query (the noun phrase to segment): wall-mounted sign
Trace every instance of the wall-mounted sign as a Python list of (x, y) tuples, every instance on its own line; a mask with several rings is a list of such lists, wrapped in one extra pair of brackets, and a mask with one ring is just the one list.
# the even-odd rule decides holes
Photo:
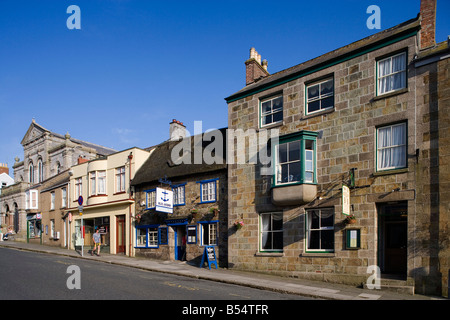
[(350, 190), (348, 186), (344, 185), (342, 185), (342, 213), (345, 215), (350, 215)]
[(160, 188), (156, 188), (156, 206), (155, 210), (161, 212), (169, 213), (173, 213), (173, 191)]
[(361, 247), (361, 242), (360, 229), (347, 229), (346, 232), (346, 249), (360, 249)]

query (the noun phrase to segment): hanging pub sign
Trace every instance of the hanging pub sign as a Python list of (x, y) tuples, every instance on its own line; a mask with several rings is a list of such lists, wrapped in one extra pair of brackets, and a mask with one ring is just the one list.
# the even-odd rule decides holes
[(173, 191), (160, 188), (156, 188), (156, 205), (155, 210), (159, 212), (169, 213), (173, 213)]
[(342, 213), (345, 215), (350, 215), (350, 190), (348, 186), (344, 185), (342, 185)]

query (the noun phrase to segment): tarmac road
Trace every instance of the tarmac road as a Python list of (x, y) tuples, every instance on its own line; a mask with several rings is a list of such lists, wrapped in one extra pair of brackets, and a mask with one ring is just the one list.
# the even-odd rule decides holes
[(296, 295), (285, 294), (240, 286), (149, 271), (117, 265), (107, 264), (92, 260), (85, 260), (62, 256), (0, 248), (0, 282), (1, 286), (0, 295), (0, 300), (144, 300), (262, 300), (282, 300), (286, 299), (305, 300), (306, 298)]

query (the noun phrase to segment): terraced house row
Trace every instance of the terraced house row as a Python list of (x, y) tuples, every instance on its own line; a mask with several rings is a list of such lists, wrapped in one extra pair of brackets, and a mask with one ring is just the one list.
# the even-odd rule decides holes
[[(97, 227), (102, 235), (104, 252), (168, 260), (186, 260), (199, 266), (206, 248), (214, 248), (219, 266), (244, 270), (358, 285), (365, 284), (372, 272), (380, 270), (384, 285), (395, 286), (413, 292), (448, 296), (447, 285), (450, 266), (449, 224), (450, 204), (450, 78), (450, 42), (435, 43), (436, 1), (422, 0), (419, 16), (401, 24), (277, 73), (269, 74), (267, 63), (253, 47), (245, 64), (245, 87), (225, 98), (228, 105), (228, 128), (188, 137), (183, 123), (174, 119), (169, 126), (168, 140), (146, 149), (134, 148), (118, 151), (53, 133), (33, 121), (22, 142), (25, 157), (13, 166), (15, 183), (1, 190), (1, 224), (15, 228), (17, 240), (31, 241), (77, 249), (92, 246), (90, 236)], [(162, 202), (171, 193), (173, 207), (167, 212)], [(84, 199), (82, 225), (78, 200), (81, 195)], [(210, 154), (210, 159), (196, 157), (196, 149), (201, 155)]]

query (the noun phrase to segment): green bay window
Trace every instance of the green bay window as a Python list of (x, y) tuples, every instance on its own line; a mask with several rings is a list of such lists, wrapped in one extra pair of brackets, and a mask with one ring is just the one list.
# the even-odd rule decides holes
[(279, 143), (274, 146), (274, 162), (275, 160), (274, 186), (279, 186), (291, 184), (299, 184), (306, 183), (317, 184), (316, 170), (316, 141), (317, 133), (308, 131), (301, 131), (301, 132), (284, 136), (279, 138)]

